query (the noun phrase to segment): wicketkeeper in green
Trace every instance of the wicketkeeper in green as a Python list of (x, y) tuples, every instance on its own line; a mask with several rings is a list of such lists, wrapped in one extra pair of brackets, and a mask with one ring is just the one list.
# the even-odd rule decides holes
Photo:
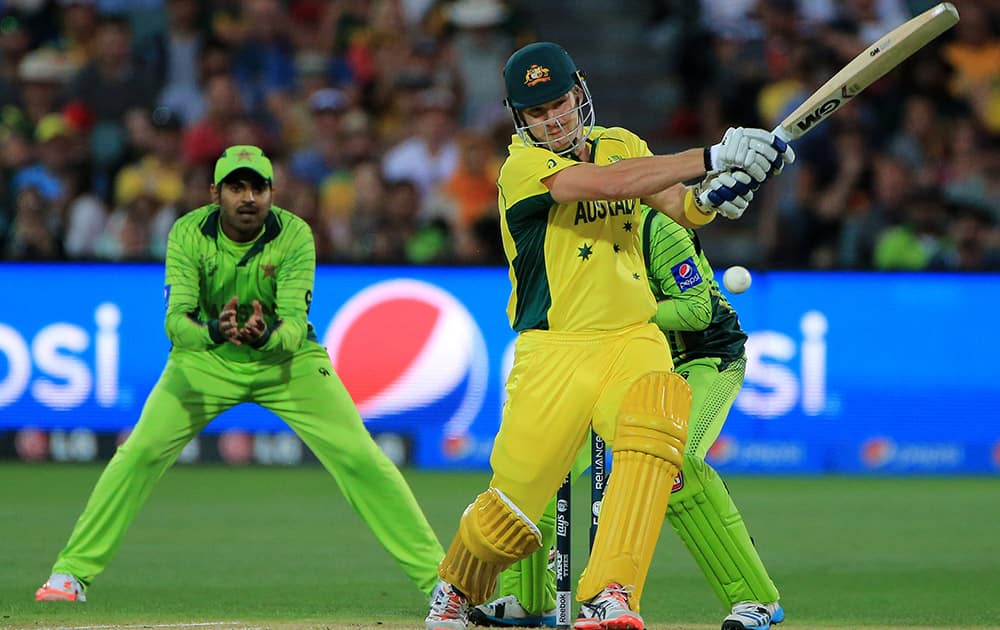
[[(654, 320), (667, 338), (677, 372), (686, 379), (692, 391), (692, 405), (683, 465), (673, 487), (667, 510), (668, 521), (690, 551), (717, 596), (731, 612), (723, 621), (722, 630), (766, 630), (784, 619), (778, 591), (764, 567), (741, 516), (720, 476), (704, 459), (710, 447), (717, 438), (744, 380), (746, 336), (733, 309), (721, 292), (695, 231), (682, 227), (661, 213), (643, 206), (641, 232), (648, 280), (659, 305)], [(555, 626), (555, 578), (548, 556), (554, 535), (554, 501), (538, 525), (548, 543), (539, 551), (515, 564), (499, 577), (499, 598), (476, 609), (470, 619), (484, 626)], [(571, 473), (577, 478), (587, 467), (589, 445), (578, 456)]]
[(175, 223), (169, 235), (166, 260), (166, 331), (172, 345), (166, 367), (147, 399), (137, 425), (102, 473), (64, 549), (59, 553), (48, 582), (36, 591), (36, 600), (85, 601), (85, 590), (111, 561), (127, 529), (154, 486), (184, 448), (212, 419), (237, 404), (253, 402), (275, 413), (293, 429), (335, 479), (346, 498), (419, 589), (428, 594), (438, 580), (437, 566), (445, 553), (401, 474), (374, 442), (307, 319), (315, 273), (315, 249), (312, 231), (304, 220), (272, 204), (273, 165), (257, 146), (230, 146), (216, 162), (211, 193), (214, 202), (186, 214)]

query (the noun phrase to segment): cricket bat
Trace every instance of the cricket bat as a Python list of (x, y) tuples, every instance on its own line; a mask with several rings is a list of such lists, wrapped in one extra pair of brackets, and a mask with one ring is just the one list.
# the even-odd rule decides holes
[(951, 2), (943, 2), (914, 17), (886, 34), (851, 61), (811, 95), (773, 130), (774, 134), (787, 142), (801, 137), (835, 112), (851, 99), (959, 21), (959, 13)]

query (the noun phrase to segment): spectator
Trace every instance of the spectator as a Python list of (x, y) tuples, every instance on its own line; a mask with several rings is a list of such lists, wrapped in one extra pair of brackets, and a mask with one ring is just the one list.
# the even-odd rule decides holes
[[(0, 184), (0, 245), (12, 239), (19, 191), (31, 188), (42, 194), (46, 225), (69, 258), (90, 258), (111, 206), (121, 211), (149, 173), (172, 172), (163, 178), (175, 192), (156, 191), (157, 208), (171, 207), (179, 189), (190, 193), (180, 209), (205, 204), (206, 171), (227, 144), (264, 146), (304, 183), (288, 186), (329, 244), (317, 242), (319, 253), (338, 260), (434, 260), (453, 251), (455, 260), (504, 262), (495, 256), (494, 151), (484, 150), (479, 132), (499, 134), (505, 147), (511, 124), (489, 125), (502, 111), (494, 77), (519, 24), (537, 25), (538, 6), (507, 0), (286, 0), (134, 0), (35, 0), (7, 4), (0, 27)], [(1000, 5), (994, 1), (961, 3), (962, 21), (798, 142), (796, 172), (759, 190), (746, 220), (708, 227), (704, 238), (718, 241), (719, 262), (814, 268), (872, 268), (878, 239), (911, 224), (907, 191), (918, 185), (939, 190), (950, 204), (985, 208), (1000, 222), (1000, 153), (994, 136), (1000, 127)], [(667, 0), (634, 15), (613, 15), (623, 25), (629, 20), (662, 43), (638, 41), (629, 52), (652, 51), (639, 66), (626, 69), (602, 62), (596, 49), (581, 61), (595, 83), (650, 80), (644, 100), (628, 105), (660, 135), (649, 134), (652, 150), (692, 143), (717, 132), (720, 119), (770, 128), (871, 40), (936, 0)], [(977, 264), (956, 261), (959, 240), (969, 241), (963, 261), (978, 259), (967, 233), (977, 218), (944, 213), (938, 236), (941, 254), (926, 264), (938, 268), (977, 268)], [(414, 182), (421, 210), (405, 230), (385, 225), (386, 183)], [(150, 122), (153, 104), (171, 103), (180, 128), (159, 129)], [(148, 256), (159, 257), (163, 231), (152, 224)], [(410, 188), (393, 186), (393, 199), (408, 201)], [(172, 134), (182, 147), (173, 151), (159, 136)]]
[(60, 34), (55, 45), (63, 54), (74, 70), (78, 71), (92, 61), (97, 50), (98, 14), (96, 0), (59, 0), (62, 21)]
[(19, 191), (31, 186), (45, 199), (46, 203), (58, 205), (63, 199), (65, 188), (63, 179), (67, 174), (69, 166), (70, 148), (69, 135), (73, 132), (61, 114), (54, 113), (46, 116), (37, 124), (35, 131), (35, 138), (37, 145), (37, 161), (21, 169), (15, 174), (13, 183), (15, 190)]
[(378, 162), (369, 158), (354, 165), (349, 176), (338, 181), (336, 185), (328, 185), (321, 188), (321, 210), (338, 258), (349, 260), (367, 260), (373, 258), (376, 245), (378, 225), (387, 202), (387, 191)]
[(140, 48), (147, 56), (146, 64), (155, 78), (159, 90), (157, 100), (158, 105), (174, 111), (185, 124), (191, 124), (201, 117), (204, 107), (199, 81), (199, 61), (204, 43), (204, 34), (199, 27), (200, 5), (196, 0), (167, 0), (165, 9), (167, 20), (166, 31), (155, 35)]
[(339, 90), (332, 88), (324, 88), (313, 93), (309, 98), (309, 107), (312, 117), (313, 130), (310, 144), (293, 155), (291, 162), (291, 174), (316, 186), (337, 169), (345, 166), (343, 161), (340, 133), (340, 125), (348, 105), (345, 95)]
[(18, 260), (50, 260), (62, 258), (57, 233), (50, 219), (54, 212), (51, 202), (35, 185), (28, 185), (20, 190), (16, 198), (15, 217), (11, 238), (7, 245), (6, 258)]
[(35, 125), (45, 116), (59, 109), (65, 96), (64, 89), (72, 74), (72, 69), (56, 51), (51, 49), (37, 49), (25, 55), (18, 66), (18, 76), (20, 83), (20, 100), (22, 108), (31, 124)]
[(898, 270), (917, 271), (929, 269), (935, 257), (946, 256), (948, 245), (946, 238), (948, 218), (945, 205), (939, 193), (932, 189), (921, 189), (913, 192), (907, 203), (907, 214), (904, 223), (886, 229), (879, 237), (875, 247), (874, 260), (875, 268), (881, 270)]
[(998, 208), (996, 216), (1000, 217), (1000, 197), (997, 190), (991, 186), (991, 177), (988, 171), (991, 161), (1000, 164), (996, 158), (991, 156), (988, 140), (989, 134), (985, 131), (976, 117), (972, 115), (964, 115), (951, 121), (949, 135), (950, 145), (947, 160), (941, 160), (942, 167), (938, 169), (940, 176), (936, 181), (940, 182), (946, 196), (951, 200), (968, 203), (978, 206)]
[(95, 187), (102, 193), (107, 191), (112, 173), (126, 157), (127, 134), (125, 127), (125, 119), (128, 112), (137, 109), (148, 111), (155, 100), (155, 85), (153, 79), (141, 71), (131, 52), (131, 29), (126, 18), (119, 16), (102, 16), (98, 22), (95, 55), (74, 77), (69, 88), (70, 96), (93, 114), (96, 123), (90, 133), (95, 165)]
[(902, 159), (915, 171), (923, 174), (919, 178), (925, 183), (930, 183), (928, 174), (924, 171), (928, 165), (940, 163), (945, 149), (942, 136), (939, 131), (940, 127), (935, 100), (930, 95), (914, 94), (907, 97), (904, 102), (902, 126), (890, 141), (891, 153)]
[(483, 216), (497, 213), (497, 188), (496, 181), (499, 171), (499, 161), (493, 153), (490, 137), (471, 129), (458, 133), (456, 140), (459, 151), (458, 165), (452, 175), (440, 185), (425, 202), (421, 214), (424, 219), (440, 218), (454, 231), (457, 248), (461, 251), (467, 250), (470, 244), (472, 226)]
[(987, 208), (968, 204), (958, 205), (955, 217), (949, 228), (950, 246), (947, 250), (938, 253), (931, 261), (930, 268), (957, 271), (1000, 271), (1000, 237), (996, 225), (996, 221)]
[(25, 129), (12, 126), (6, 126), (0, 127), (0, 174), (2, 178), (0, 182), (0, 246), (7, 242), (8, 233), (13, 227), (17, 193), (14, 183), (14, 179), (19, 172), (31, 164), (34, 159), (33, 146)]
[(149, 118), (151, 133), (147, 150), (142, 152), (138, 159), (122, 168), (115, 179), (115, 197), (119, 204), (123, 198), (136, 196), (136, 191), (146, 187), (150, 181), (159, 192), (159, 197), (170, 203), (175, 203), (180, 199), (183, 188), (183, 175), (184, 169), (180, 153), (182, 122), (177, 113), (158, 107)]
[(149, 229), (150, 255), (161, 260), (165, 255), (164, 249), (170, 228), (177, 216), (177, 206), (184, 191), (184, 169), (180, 151), (182, 122), (177, 113), (158, 107), (151, 117), (152, 134), (150, 151), (120, 170), (115, 181), (115, 199), (118, 207), (127, 207), (130, 202), (145, 192), (159, 203), (157, 210), (151, 214)]
[(500, 27), (507, 15), (508, 9), (500, 0), (460, 0), (451, 5), (448, 15), (449, 21), (457, 30), (452, 40), (452, 59), (457, 68), (462, 98), (461, 121), (465, 126), (472, 126), (486, 130), (508, 119), (508, 113), (503, 106), (504, 94), (495, 76), (497, 68), (502, 68), (513, 46), (513, 42)]
[(102, 199), (89, 189), (89, 180), (79, 174), (73, 185), (78, 192), (70, 199), (65, 213), (66, 219), (66, 227), (63, 234), (63, 250), (68, 259), (91, 259), (97, 257), (97, 244), (104, 232), (107, 220), (107, 209)]
[(380, 207), (374, 232), (375, 236), (371, 256), (372, 262), (389, 263), (404, 263), (407, 259), (407, 245), (417, 232), (420, 201), (419, 188), (415, 182), (407, 180), (397, 180), (388, 184), (384, 203)]
[(277, 0), (249, 0), (243, 4), (245, 33), (233, 56), (233, 70), (246, 111), (256, 116), (266, 114), (268, 97), (273, 92), (291, 92), (295, 82), (294, 55), (286, 33), (286, 17)]
[(16, 12), (8, 11), (2, 18), (0, 25), (0, 106), (6, 106), (18, 103), (18, 91), (16, 82), (19, 66), (22, 59), (30, 50), (32, 45), (32, 35), (25, 26), (24, 22)]
[(286, 203), (288, 207), (295, 208), (295, 214), (308, 223), (312, 231), (316, 249), (316, 256), (318, 261), (330, 261), (335, 259), (337, 252), (331, 236), (331, 232), (320, 211), (317, 188), (307, 182), (283, 174), (278, 181), (287, 182), (282, 193), (282, 197), (288, 199)]
[(463, 250), (459, 252), (462, 263), (495, 266), (503, 266), (506, 262), (506, 257), (503, 249), (500, 224), (498, 215), (487, 215), (480, 218), (472, 225), (467, 242), (463, 245)]
[(950, 86), (953, 93), (965, 99), (972, 107), (984, 127), (994, 134), (1000, 132), (1000, 38), (994, 30), (997, 26), (996, 22), (991, 23), (990, 16), (985, 7), (975, 2), (961, 3), (962, 19), (955, 29), (956, 35), (955, 40), (944, 47), (944, 57), (955, 71)]
[(228, 124), (232, 118), (242, 113), (242, 108), (236, 83), (231, 77), (225, 74), (216, 74), (208, 78), (205, 87), (205, 97), (206, 105), (204, 117), (194, 125), (188, 128), (183, 137), (182, 148), (185, 163), (190, 167), (206, 167), (212, 164), (228, 145), (226, 137)]
[(123, 197), (118, 205), (109, 216), (104, 229), (95, 246), (95, 254), (101, 259), (120, 261), (150, 260), (154, 258), (154, 245), (151, 228), (157, 221), (157, 215), (165, 211), (165, 201), (160, 197), (160, 192), (152, 182), (147, 182), (142, 188), (129, 192), (129, 196)]
[(133, 57), (131, 49), (132, 41), (131, 28), (127, 19), (121, 16), (107, 15), (101, 17), (97, 29), (95, 54), (93, 60), (84, 66), (73, 79), (70, 88), (71, 96), (81, 101), (94, 113), (99, 124), (120, 126), (125, 113), (133, 108), (151, 109), (156, 97), (156, 85), (152, 77), (143, 73)]
[(421, 92), (417, 98), (417, 109), (413, 135), (390, 149), (384, 158), (383, 167), (386, 179), (391, 182), (411, 181), (416, 185), (420, 200), (453, 174), (458, 162), (458, 148), (454, 140), (454, 96), (447, 91), (431, 89)]

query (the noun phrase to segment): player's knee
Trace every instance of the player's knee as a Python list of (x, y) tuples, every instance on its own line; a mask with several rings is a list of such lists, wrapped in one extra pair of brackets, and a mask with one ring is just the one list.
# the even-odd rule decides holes
[(686, 381), (680, 376), (672, 372), (650, 372), (637, 379), (625, 394), (619, 412), (613, 448), (618, 451), (635, 451), (645, 453), (667, 461), (678, 467), (682, 466), (687, 435), (687, 426), (691, 403), (691, 391)]
[(496, 488), (489, 488), (487, 491), (477, 496), (476, 500), (467, 508), (461, 520), (459, 528), (464, 543), (475, 556), (486, 563), (507, 565), (534, 552), (541, 547), (541, 535), (538, 528), (509, 498)]
[(129, 466), (139, 468), (152, 465), (158, 462), (164, 455), (165, 448), (161, 445), (154, 444), (147, 440), (132, 439), (130, 438), (118, 448), (115, 458), (121, 461), (127, 462)]

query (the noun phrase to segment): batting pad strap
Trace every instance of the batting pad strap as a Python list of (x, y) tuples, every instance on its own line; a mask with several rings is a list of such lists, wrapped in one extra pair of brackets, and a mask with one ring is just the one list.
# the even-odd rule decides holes
[(645, 453), (616, 449), (614, 453), (614, 467), (601, 508), (598, 529), (590, 559), (578, 585), (577, 600), (583, 602), (595, 596), (610, 583), (616, 582), (632, 589), (629, 602), (631, 608), (639, 612), (641, 597), (649, 567), (662, 526), (673, 480), (678, 470), (677, 466), (662, 458)]
[(671, 498), (667, 515), (671, 525), (687, 547), (718, 597), (727, 608), (740, 601), (754, 601), (768, 604), (779, 600), (779, 592), (765, 569), (740, 513), (731, 498), (722, 480), (710, 465), (699, 457), (685, 456), (682, 475)]
[(536, 551), (541, 548), (541, 536), (537, 527), (498, 489), (491, 488), (479, 495), (464, 512), (459, 525), (459, 530), (439, 567), (440, 577), (464, 593), (473, 605), (482, 604), (493, 593), (499, 573), (516, 561)]
[(627, 391), (620, 408), (613, 447), (615, 451), (634, 451), (649, 454), (669, 462), (679, 469), (682, 464), (687, 435), (687, 424), (692, 400), (690, 388), (682, 377), (672, 372), (651, 372), (639, 378)]
[(695, 188), (687, 189), (684, 199), (683, 209), (685, 218), (694, 225), (699, 226), (705, 225), (711, 222), (715, 219), (717, 213), (713, 212), (706, 213), (702, 209), (695, 195)]

